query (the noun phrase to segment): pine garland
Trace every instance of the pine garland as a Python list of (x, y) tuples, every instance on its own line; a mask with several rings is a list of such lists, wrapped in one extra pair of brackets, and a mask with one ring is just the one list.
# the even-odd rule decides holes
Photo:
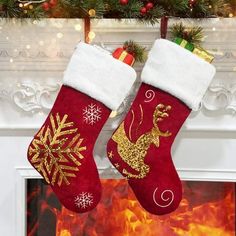
[[(189, 17), (195, 18), (196, 17), (206, 17), (217, 16), (232, 17), (232, 13), (236, 14), (236, 0), (125, 0), (122, 4), (122, 0), (57, 0), (56, 5), (46, 10), (43, 6), (44, 3), (34, 3), (35, 0), (27, 1), (31, 4), (32, 8), (19, 7), (19, 3), (18, 0), (0, 0), (0, 17), (13, 18), (39, 18), (43, 17), (45, 18), (49, 17), (81, 18), (87, 17), (96, 18), (135, 18), (138, 20), (153, 24), (157, 22), (162, 16)], [(147, 3), (152, 3), (153, 7), (142, 12), (142, 8), (146, 8)], [(50, 0), (45, 0), (45, 3), (50, 5)]]

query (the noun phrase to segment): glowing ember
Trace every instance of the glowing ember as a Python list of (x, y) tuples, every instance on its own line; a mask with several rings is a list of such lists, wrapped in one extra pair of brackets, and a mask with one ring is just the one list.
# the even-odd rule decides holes
[[(40, 235), (73, 236), (81, 235), (92, 236), (102, 236), (106, 235), (113, 236), (135, 236), (140, 235), (155, 236), (159, 235), (166, 236), (231, 236), (235, 235), (235, 188), (233, 183), (219, 183), (187, 182), (183, 183), (184, 197), (178, 210), (169, 215), (161, 216), (155, 216), (148, 213), (144, 210), (140, 206), (125, 180), (102, 180), (103, 188), (103, 194), (102, 199), (97, 208), (88, 213), (80, 214), (74, 213), (59, 205), (57, 200), (50, 187), (45, 185), (39, 184), (28, 193), (28, 207), (35, 205), (35, 196), (37, 200), (39, 214), (38, 219), (32, 224), (32, 216), (34, 215), (31, 208), (28, 208), (28, 236)], [(55, 231), (53, 234), (42, 231), (42, 229), (46, 230), (45, 222), (56, 222), (48, 227)]]

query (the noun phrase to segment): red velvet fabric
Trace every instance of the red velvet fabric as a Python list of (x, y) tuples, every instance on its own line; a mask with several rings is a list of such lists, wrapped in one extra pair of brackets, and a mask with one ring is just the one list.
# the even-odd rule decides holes
[[(178, 206), (182, 197), (182, 190), (181, 183), (172, 161), (171, 154), (171, 147), (179, 130), (191, 111), (187, 106), (178, 99), (171, 95), (149, 85), (143, 83), (140, 88), (136, 97), (127, 115), (124, 120), (124, 128), (125, 134), (122, 134), (121, 124), (114, 133), (107, 146), (107, 151), (109, 159), (122, 175), (128, 178), (128, 182), (141, 205), (149, 212), (157, 215), (161, 215), (169, 213), (175, 210)], [(166, 106), (171, 106), (171, 109), (165, 112), (161, 107), (157, 108), (158, 104), (162, 104)], [(155, 123), (153, 116), (156, 109), (160, 110), (156, 113)], [(162, 120), (159, 120), (164, 112), (170, 116), (163, 115)], [(143, 171), (145, 164), (149, 170)], [(144, 173), (145, 177), (139, 177), (140, 173)], [(128, 176), (127, 172), (136, 176)]]
[[(93, 150), (95, 142), (99, 133), (110, 113), (110, 111), (106, 106), (90, 97), (72, 88), (63, 85), (60, 91), (53, 107), (43, 126), (35, 136), (28, 149), (28, 160), (39, 172), (43, 176), (47, 176), (53, 190), (63, 205), (70, 210), (77, 212), (85, 212), (94, 208), (100, 200), (101, 194), (101, 186), (99, 176), (93, 156)], [(55, 114), (59, 114), (60, 119), (62, 122), (64, 116), (68, 115), (66, 122), (74, 122), (65, 127), (61, 131), (72, 129), (72, 133), (66, 134), (62, 132), (58, 138), (59, 142), (55, 142), (51, 145), (53, 139), (56, 135), (53, 131), (52, 123), (50, 119), (51, 114), (54, 118), (55, 125), (58, 129), (58, 121)], [(54, 160), (56, 163), (61, 165), (63, 171), (75, 175), (74, 177), (68, 176), (68, 180), (69, 184), (64, 181), (59, 186), (58, 182), (60, 179), (60, 173), (56, 174), (55, 184), (52, 184), (53, 175), (57, 169), (55, 163), (52, 165), (52, 155), (54, 156)], [(44, 143), (38, 141), (40, 132), (42, 132), (42, 138), (45, 138)], [(46, 129), (49, 128), (52, 137), (46, 135)], [(78, 171), (69, 170), (67, 166), (77, 168)], [(94, 122), (90, 113), (96, 112)], [(74, 163), (73, 158), (80, 162), (79, 166)], [(66, 139), (64, 144), (60, 146), (60, 142), (64, 139)], [(75, 141), (73, 145), (69, 145), (74, 137)], [(82, 159), (78, 153), (80, 153), (83, 157)], [(76, 139), (76, 134), (80, 134)], [(40, 170), (39, 163), (41, 163), (41, 168)], [(44, 175), (42, 170), (45, 170)], [(77, 148), (83, 148), (80, 150)]]

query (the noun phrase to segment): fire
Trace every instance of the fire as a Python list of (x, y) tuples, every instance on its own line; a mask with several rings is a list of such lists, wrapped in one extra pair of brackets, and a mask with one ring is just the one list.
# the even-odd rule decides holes
[(67, 230), (63, 230), (60, 232), (60, 236), (71, 236), (70, 232)]
[(70, 211), (63, 207), (60, 210), (54, 211), (56, 219), (55, 236), (78, 236), (82, 235), (91, 236), (155, 236), (159, 235), (164, 236), (231, 236), (235, 235), (235, 188), (233, 183), (214, 183), (192, 182), (184, 182), (183, 187), (184, 191), (183, 198), (178, 209), (171, 214), (162, 216), (155, 216), (148, 213), (140, 206), (130, 188), (125, 180), (102, 180), (103, 188), (103, 193), (102, 200), (94, 210), (90, 212), (82, 214), (77, 214)]

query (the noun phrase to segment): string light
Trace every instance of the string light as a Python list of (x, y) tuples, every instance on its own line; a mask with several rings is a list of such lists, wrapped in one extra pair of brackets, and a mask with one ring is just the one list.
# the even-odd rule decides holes
[(42, 41), (39, 41), (39, 45), (42, 46), (44, 45), (44, 41), (40, 40)]
[(74, 27), (76, 31), (80, 31), (81, 29), (81, 25), (80, 24), (76, 24)]
[(93, 42), (92, 41), (96, 36), (95, 32), (91, 31), (88, 33), (88, 36), (89, 42)]
[(92, 40), (94, 39), (96, 35), (95, 32), (91, 31), (88, 33), (88, 36), (91, 41)]
[(63, 34), (59, 32), (58, 34), (57, 32), (57, 38), (61, 39), (63, 36)]

